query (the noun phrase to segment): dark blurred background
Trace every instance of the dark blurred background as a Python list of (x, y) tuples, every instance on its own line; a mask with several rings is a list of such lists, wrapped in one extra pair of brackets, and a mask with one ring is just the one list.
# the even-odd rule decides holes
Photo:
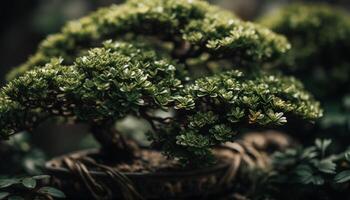
[[(65, 22), (71, 19), (76, 19), (100, 7), (124, 2), (122, 0), (11, 0), (2, 2), (0, 9), (0, 19), (1, 23), (0, 32), (0, 83), (3, 84), (5, 75), (11, 68), (20, 64), (25, 61), (28, 56), (34, 53), (39, 42), (49, 34), (58, 32)], [(86, 127), (66, 125), (57, 127), (50, 125), (45, 125), (39, 128), (39, 132), (52, 132), (49, 134), (41, 134), (40, 139), (36, 136), (35, 142), (50, 155), (55, 155), (74, 150), (83, 136), (81, 132), (87, 131)], [(231, 10), (243, 19), (248, 20), (253, 20), (260, 15), (268, 10), (288, 3), (299, 2), (294, 0), (207, 0), (210, 2)], [(318, 0), (324, 2), (348, 9), (350, 8), (350, 0)], [(309, 0), (303, 2), (317, 2)], [(63, 138), (62, 134), (67, 136)]]

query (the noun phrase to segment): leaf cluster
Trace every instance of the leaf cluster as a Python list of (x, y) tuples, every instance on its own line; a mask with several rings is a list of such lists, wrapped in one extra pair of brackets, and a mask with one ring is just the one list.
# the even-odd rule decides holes
[(13, 178), (0, 178), (0, 199), (17, 200), (33, 199), (37, 200), (42, 199), (47, 199), (47, 200), (55, 198), (65, 198), (65, 194), (61, 191), (53, 187), (48, 186), (44, 186), (40, 183), (50, 178), (50, 176), (46, 175), (40, 175), (36, 176), (29, 177)]
[[(346, 194), (350, 179), (350, 152), (347, 150), (341, 153), (334, 153), (331, 149), (331, 140), (327, 139), (316, 139), (314, 145), (304, 148), (300, 147), (288, 149), (282, 152), (275, 153), (273, 160), (273, 171), (267, 184), (272, 188), (274, 187), (271, 193), (280, 197), (288, 193), (285, 190), (295, 191), (294, 198), (300, 197), (301, 199), (314, 198), (334, 198)], [(279, 191), (277, 195), (276, 191)]]
[(183, 95), (175, 97), (175, 108), (181, 117), (175, 119), (175, 126), (168, 130), (168, 134), (163, 134), (153, 139), (162, 141), (165, 151), (178, 157), (210, 157), (210, 152), (208, 148), (227, 142), (234, 140), (239, 132), (244, 129), (253, 129), (259, 127), (266, 127), (275, 128), (286, 124), (288, 119), (298, 118), (311, 121), (321, 116), (322, 112), (317, 102), (304, 89), (301, 83), (293, 78), (276, 75), (267, 75), (264, 73), (252, 76), (246, 75), (239, 71), (235, 70), (196, 80), (194, 83), (186, 86)]
[[(300, 82), (293, 78), (259, 72), (245, 74), (240, 71), (230, 69), (226, 72), (210, 73), (198, 79), (190, 73), (188, 59), (205, 57), (203, 65), (214, 62), (220, 66), (224, 59), (231, 69), (241, 64), (244, 68), (249, 61), (257, 65), (267, 60), (272, 60), (289, 49), (289, 44), (284, 37), (258, 25), (242, 21), (233, 15), (216, 7), (199, 0), (150, 0), (135, 1), (131, 0), (122, 5), (101, 9), (82, 19), (68, 23), (61, 32), (47, 38), (40, 46), (36, 54), (9, 76), (16, 77), (0, 90), (0, 137), (6, 138), (20, 131), (30, 131), (46, 119), (60, 117), (77, 122), (82, 122), (109, 129), (108, 125), (129, 115), (133, 115), (148, 120), (153, 130), (149, 138), (169, 156), (176, 157), (188, 164), (209, 164), (212, 159), (211, 147), (229, 141), (233, 141), (237, 133), (245, 128), (270, 127), (284, 125), (290, 119), (298, 118), (307, 121), (312, 121), (323, 115), (319, 104), (304, 88)], [(159, 109), (173, 114), (168, 118), (161, 118), (155, 114)], [(102, 41), (112, 37), (114, 41)]]
[(135, 38), (135, 36), (154, 36), (162, 41), (171, 43), (176, 49), (185, 42), (189, 44), (186, 57), (192, 57), (189, 55), (197, 55), (204, 52), (208, 53), (215, 58), (228, 58), (237, 62), (253, 62), (271, 60), (275, 58), (288, 50), (290, 46), (285, 38), (272, 32), (268, 29), (252, 23), (242, 21), (232, 14), (217, 7), (200, 0), (150, 0), (130, 0), (121, 5), (115, 5), (105, 8), (100, 9), (93, 13), (78, 20), (69, 22), (63, 27), (61, 32), (50, 36), (40, 44), (37, 52), (25, 63), (12, 71), (8, 76), (9, 80), (36, 66), (45, 65), (53, 57), (63, 57), (65, 64), (70, 64), (74, 61), (76, 56), (81, 55), (82, 52), (92, 47), (100, 46), (102, 41), (109, 39), (116, 39)]
[(79, 121), (94, 123), (121, 118), (130, 113), (136, 112), (143, 107), (152, 108), (161, 108), (172, 101), (172, 93), (181, 88), (181, 81), (176, 78), (175, 67), (164, 58), (157, 56), (155, 51), (144, 49), (140, 50), (128, 43), (113, 43), (107, 42), (103, 48), (97, 48), (90, 50), (86, 56), (77, 58), (74, 64), (70, 66), (61, 65), (61, 59), (54, 59), (44, 67), (37, 68), (10, 82), (2, 89), (0, 97), (1, 105), (0, 105), (2, 133), (3, 137), (23, 129), (25, 130), (50, 116), (59, 116), (72, 117)]

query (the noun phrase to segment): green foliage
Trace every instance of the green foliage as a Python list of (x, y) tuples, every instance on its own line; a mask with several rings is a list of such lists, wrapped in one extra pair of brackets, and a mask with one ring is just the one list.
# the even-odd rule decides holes
[(0, 199), (10, 199), (8, 200), (15, 199), (19, 200), (30, 199), (46, 199), (61, 198), (65, 198), (65, 194), (61, 191), (53, 187), (43, 185), (43, 182), (48, 180), (51, 177), (47, 175), (41, 175), (37, 176), (28, 177), (14, 178), (0, 178)]
[(89, 51), (87, 55), (76, 59), (74, 65), (68, 66), (63, 66), (60, 60), (54, 59), (44, 67), (35, 69), (10, 82), (2, 89), (0, 97), (1, 104), (0, 108), (1, 134), (3, 138), (11, 134), (31, 127), (50, 116), (63, 116), (90, 123), (99, 123), (107, 120), (120, 119), (131, 113), (137, 113), (140, 108), (161, 108), (173, 101), (172, 93), (176, 92), (181, 86), (180, 80), (176, 78), (175, 66), (165, 58), (160, 58), (155, 51), (144, 49), (140, 50), (130, 44), (122, 43), (112, 43), (107, 42), (103, 48), (96, 48)]
[(333, 95), (337, 95), (349, 93), (348, 85), (350, 84), (350, 64), (347, 53), (350, 49), (350, 15), (341, 9), (321, 4), (293, 4), (284, 7), (276, 12), (269, 14), (261, 19), (261, 23), (265, 25), (273, 30), (286, 36), (292, 45), (292, 49), (283, 58), (280, 64), (280, 68), (286, 72), (291, 73), (302, 79), (307, 85), (318, 97), (329, 98)]
[[(317, 137), (325, 136), (328, 137), (334, 137), (334, 141), (341, 145), (346, 146), (350, 130), (350, 108), (346, 102), (349, 97), (350, 93), (349, 87), (350, 83), (350, 62), (348, 54), (350, 50), (350, 15), (342, 9), (323, 4), (292, 4), (266, 16), (261, 19), (262, 24), (266, 25), (276, 32), (286, 35), (292, 45), (292, 49), (281, 59), (277, 65), (285, 73), (290, 74), (302, 80), (306, 88), (311, 91), (324, 107), (325, 111), (325, 116), (320, 121), (312, 132), (317, 133)], [(341, 137), (342, 139), (336, 138)]]
[[(297, 118), (307, 121), (312, 121), (323, 115), (319, 105), (309, 93), (305, 91), (301, 83), (293, 78), (256, 72), (248, 74), (232, 70), (233, 66), (247, 67), (252, 65), (257, 66), (268, 60), (273, 60), (289, 48), (289, 44), (284, 38), (258, 25), (241, 21), (231, 14), (202, 1), (170, 0), (130, 1), (122, 5), (101, 9), (90, 15), (79, 20), (68, 23), (61, 32), (46, 39), (40, 46), (36, 54), (8, 76), (14, 78), (0, 92), (0, 136), (5, 139), (22, 130), (30, 131), (45, 119), (59, 117), (88, 124), (99, 127), (101, 137), (106, 137), (103, 133), (108, 132), (111, 124), (129, 115), (133, 115), (147, 120), (153, 128), (149, 136), (154, 145), (159, 146), (167, 155), (178, 158), (185, 163), (203, 165), (212, 163), (211, 147), (234, 140), (237, 133), (246, 128), (285, 126), (288, 120)], [(221, 69), (215, 74), (210, 70), (199, 79), (191, 73), (190, 64), (191, 59), (197, 60), (203, 70), (214, 64)], [(156, 115), (158, 110), (163, 110), (171, 114), (167, 119)], [(102, 42), (110, 38), (118, 40)], [(220, 71), (227, 68), (232, 69), (227, 72)], [(106, 141), (114, 142), (111, 136)]]
[(293, 78), (276, 75), (267, 75), (263, 73), (251, 76), (245, 75), (241, 72), (237, 71), (231, 71), (208, 77), (199, 79), (186, 87), (180, 99), (176, 97), (176, 108), (182, 117), (178, 118), (176, 122), (178, 127), (171, 129), (168, 134), (163, 134), (159, 136), (163, 142), (166, 150), (170, 155), (175, 153), (176, 157), (187, 157), (192, 154), (191, 162), (194, 158), (204, 157), (210, 157), (210, 153), (209, 148), (222, 143), (234, 140), (237, 133), (243, 128), (273, 127), (284, 125), (289, 118), (303, 118), (306, 120), (314, 120), (322, 115), (319, 105), (304, 89), (301, 83)]
[[(325, 108), (324, 117), (319, 120), (315, 127), (300, 131), (298, 140), (304, 147), (300, 146), (276, 153), (272, 158), (273, 163), (271, 170), (265, 173), (257, 180), (251, 180), (251, 185), (258, 184), (256, 193), (250, 195), (254, 199), (278, 199), (291, 200), (298, 199), (302, 200), (315, 199), (349, 199), (348, 189), (350, 182), (349, 169), (350, 165), (348, 144), (350, 119), (348, 102), (350, 78), (350, 64), (347, 53), (350, 49), (350, 15), (345, 11), (339, 8), (335, 8), (325, 4), (298, 3), (285, 6), (270, 14), (263, 17), (260, 22), (278, 33), (285, 35), (291, 43), (292, 49), (276, 61), (268, 64), (268, 67), (280, 70), (285, 74), (292, 75), (300, 79), (305, 84), (305, 88), (312, 92)], [(333, 140), (317, 139), (314, 144), (310, 146), (310, 140), (319, 137), (329, 137)], [(251, 176), (257, 177), (260, 172), (251, 172)]]
[(300, 147), (287, 150), (283, 152), (276, 152), (273, 158), (273, 172), (270, 176), (269, 181), (265, 184), (275, 189), (264, 191), (267, 193), (272, 192), (272, 196), (277, 195), (276, 199), (289, 199), (291, 198), (283, 195), (288, 195), (288, 191), (294, 191), (293, 198), (304, 199), (312, 198), (321, 199), (336, 199), (342, 195), (346, 194), (350, 179), (350, 158), (349, 160), (350, 151), (348, 150), (338, 154), (334, 154), (334, 151), (331, 151), (331, 140), (323, 139), (325, 140), (316, 139), (315, 144), (312, 146), (304, 148)]
[(87, 49), (101, 45), (101, 41), (108, 39), (124, 38), (126, 37), (133, 38), (139, 35), (152, 35), (163, 41), (167, 41), (173, 43), (174, 48), (180, 46), (182, 42), (188, 42), (191, 46), (188, 51), (188, 55), (195, 55), (202, 52), (210, 53), (212, 57), (220, 58), (224, 57), (237, 61), (253, 62), (273, 59), (284, 52), (289, 49), (289, 45), (284, 37), (275, 34), (269, 30), (258, 25), (242, 21), (230, 13), (203, 1), (195, 0), (191, 1), (185, 0), (129, 0), (125, 4), (118, 6), (114, 6), (100, 9), (90, 15), (69, 23), (63, 27), (61, 33), (55, 34), (50, 36), (40, 44), (38, 51), (25, 63), (18, 68), (14, 70), (8, 75), (8, 79), (12, 79), (27, 70), (39, 65), (45, 65), (53, 57), (63, 57), (65, 64), (70, 64), (74, 61), (76, 56), (81, 54), (83, 49)]
[(308, 147), (304, 149), (290, 149), (285, 152), (281, 153), (276, 153), (274, 160), (277, 169), (289, 169), (289, 174), (284, 175), (288, 177), (285, 180), (298, 183), (306, 184), (323, 185), (327, 176), (335, 173), (336, 165), (334, 162), (334, 158), (330, 158), (326, 157), (325, 152), (327, 149), (330, 142), (329, 140), (316, 140), (315, 146)]
[(30, 138), (28, 133), (24, 133), (13, 136), (10, 140), (6, 141), (0, 141), (0, 164), (1, 162), (0, 171), (0, 175), (9, 175), (22, 174), (24, 173), (32, 175), (42, 173), (41, 168), (44, 164), (46, 157), (42, 151), (32, 145)]

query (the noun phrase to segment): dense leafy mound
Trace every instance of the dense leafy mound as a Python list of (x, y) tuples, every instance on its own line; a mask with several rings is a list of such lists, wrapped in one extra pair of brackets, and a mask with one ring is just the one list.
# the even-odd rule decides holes
[(124, 43), (113, 43), (107, 42), (103, 48), (97, 48), (90, 50), (86, 56), (77, 58), (73, 65), (69, 66), (62, 65), (60, 60), (54, 59), (43, 67), (32, 70), (8, 83), (1, 91), (0, 115), (1, 135), (5, 137), (12, 133), (30, 128), (35, 123), (47, 118), (47, 116), (56, 115), (71, 117), (75, 117), (80, 121), (86, 121), (92, 123), (102, 122), (121, 118), (130, 113), (135, 112), (142, 108), (161, 108), (173, 101), (173, 96), (181, 87), (181, 81), (176, 78), (176, 68), (167, 58), (161, 57), (154, 51), (146, 48), (139, 49), (130, 44)]
[(329, 6), (321, 4), (292, 4), (266, 16), (261, 19), (261, 23), (265, 25), (273, 30), (286, 36), (294, 47), (284, 56), (281, 65), (281, 69), (288, 73), (295, 75), (303, 80), (312, 91), (320, 98), (327, 98), (335, 94), (339, 94), (350, 93), (348, 85), (350, 84), (350, 61), (347, 54), (350, 50), (350, 15), (344, 11), (338, 8), (333, 8)]
[(173, 45), (174, 49), (183, 47), (185, 42), (191, 46), (186, 48), (186, 57), (190, 57), (205, 52), (210, 53), (211, 57), (221, 58), (223, 57), (232, 60), (243, 62), (254, 62), (274, 59), (277, 56), (288, 50), (290, 46), (284, 37), (273, 33), (268, 29), (262, 27), (248, 22), (243, 22), (230, 13), (203, 1), (195, 0), (129, 0), (125, 4), (101, 9), (82, 19), (68, 23), (61, 32), (50, 36), (40, 44), (38, 51), (25, 63), (13, 71), (8, 75), (8, 79), (12, 79), (18, 75), (35, 66), (46, 64), (53, 57), (63, 57), (65, 64), (70, 64), (77, 55), (81, 54), (84, 49), (101, 45), (101, 41), (108, 39), (123, 38), (127, 37), (132, 38), (139, 35), (151, 35), (163, 41), (170, 41)]
[(314, 120), (322, 115), (319, 105), (304, 89), (301, 83), (293, 78), (287, 77), (262, 74), (250, 76), (238, 71), (230, 71), (210, 77), (202, 78), (187, 86), (183, 94), (176, 98), (176, 108), (180, 117), (177, 118), (178, 126), (168, 130), (168, 134), (158, 136), (168, 153), (193, 162), (199, 158), (203, 157), (209, 160), (211, 155), (210, 148), (228, 141), (233, 141), (241, 130), (246, 128), (269, 127), (273, 127), (284, 125), (292, 116), (307, 120)]
[[(2, 137), (6, 137), (18, 131), (29, 130), (43, 120), (51, 116), (62, 116), (93, 124), (97, 124), (124, 118), (127, 114), (132, 114), (152, 120), (147, 112), (158, 109), (176, 109), (178, 113), (174, 115), (173, 123), (162, 125), (171, 129), (170, 138), (160, 130), (156, 130), (157, 137), (153, 139), (154, 143), (162, 146), (169, 155), (176, 156), (187, 160), (192, 157), (192, 152), (201, 155), (195, 159), (201, 161), (208, 159), (211, 154), (208, 148), (221, 143), (233, 140), (236, 132), (247, 124), (263, 126), (284, 124), (287, 120), (286, 116), (293, 115), (310, 120), (314, 120), (322, 115), (319, 106), (295, 79), (276, 76), (268, 76), (264, 74), (248, 77), (237, 71), (228, 72), (211, 77), (200, 79), (189, 85), (182, 91), (183, 83), (182, 68), (165, 56), (161, 57), (154, 51), (149, 49), (145, 46), (139, 48), (127, 43), (116, 43), (106, 42), (103, 48), (95, 48), (89, 51), (87, 55), (77, 58), (72, 66), (63, 66), (59, 60), (54, 59), (44, 67), (34, 69), (11, 81), (1, 91), (1, 105), (0, 109), (1, 133)], [(184, 155), (176, 153), (186, 151)], [(168, 145), (177, 147), (172, 149)]]
[[(314, 120), (323, 115), (319, 105), (303, 87), (301, 83), (293, 78), (267, 74), (257, 71), (245, 74), (239, 71), (232, 71), (233, 66), (247, 67), (252, 65), (260, 67), (264, 61), (272, 61), (287, 50), (290, 46), (286, 39), (258, 25), (241, 21), (231, 14), (207, 3), (196, 0), (131, 0), (124, 4), (102, 9), (77, 21), (70, 22), (63, 28), (62, 32), (49, 37), (41, 44), (36, 54), (9, 75), (12, 80), (0, 90), (0, 134), (3, 139), (22, 130), (29, 131), (47, 118), (60, 117), (90, 124), (95, 137), (104, 147), (117, 145), (117, 140), (122, 140), (115, 130), (111, 130), (115, 121), (133, 115), (147, 120), (152, 127), (151, 141), (168, 155), (178, 158), (186, 164), (197, 164), (202, 166), (210, 163), (212, 147), (234, 139), (237, 133), (246, 128), (271, 127), (283, 125), (290, 119)], [(223, 70), (211, 71), (199, 79), (191, 73), (190, 64), (195, 61), (202, 70), (213, 64)], [(161, 110), (166, 111), (169, 117), (164, 118), (156, 114)], [(119, 149), (108, 152), (117, 157)], [(112, 39), (117, 41), (102, 42), (106, 39)], [(230, 68), (228, 72), (221, 71)]]

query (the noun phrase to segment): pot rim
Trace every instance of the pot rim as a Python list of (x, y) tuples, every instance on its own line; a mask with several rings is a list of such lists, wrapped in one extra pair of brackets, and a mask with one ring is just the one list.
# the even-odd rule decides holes
[[(222, 159), (221, 161), (212, 166), (201, 168), (192, 169), (180, 171), (160, 172), (121, 172), (125, 175), (129, 177), (144, 177), (173, 178), (185, 177), (194, 176), (206, 176), (209, 174), (224, 170), (230, 166), (230, 162), (224, 162)], [(100, 150), (98, 148), (91, 149), (81, 150), (70, 153), (55, 157), (46, 162), (44, 166), (45, 170), (52, 172), (58, 172), (64, 174), (68, 174), (71, 172), (65, 167), (59, 166), (55, 166), (55, 162), (62, 159), (67, 156), (80, 157), (86, 156), (88, 154), (96, 153)], [(108, 175), (104, 171), (90, 170), (88, 171), (93, 175), (98, 176), (102, 176), (107, 177)], [(227, 149), (223, 146), (219, 146), (220, 149)]]

